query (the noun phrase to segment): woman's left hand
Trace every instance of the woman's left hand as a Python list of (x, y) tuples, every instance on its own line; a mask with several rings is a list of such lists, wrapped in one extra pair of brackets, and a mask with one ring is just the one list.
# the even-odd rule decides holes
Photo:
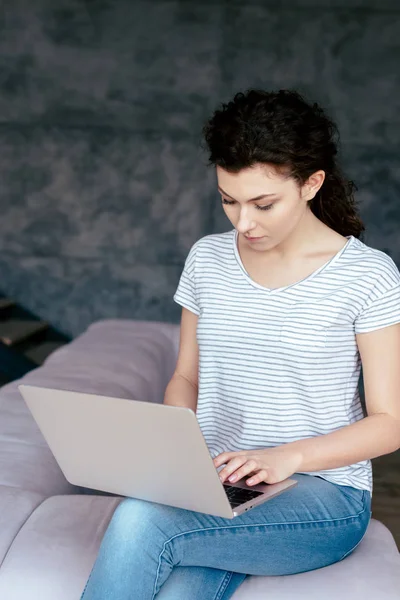
[(291, 450), (289, 444), (270, 448), (258, 450), (250, 450), (235, 452), (224, 452), (214, 458), (213, 461), (216, 468), (224, 464), (227, 465), (219, 472), (219, 476), (223, 484), (227, 479), (227, 483), (234, 483), (251, 473), (251, 477), (245, 481), (249, 485), (255, 485), (264, 482), (270, 484), (281, 482), (295, 473), (300, 467), (302, 459), (299, 452)]

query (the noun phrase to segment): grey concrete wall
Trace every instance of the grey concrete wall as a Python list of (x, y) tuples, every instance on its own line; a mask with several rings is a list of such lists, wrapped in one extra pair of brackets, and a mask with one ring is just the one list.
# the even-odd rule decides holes
[(400, 165), (400, 4), (393, 0), (366, 0), (209, 1), (60, 0), (18, 0), (3, 6), (0, 18), (0, 150), (1, 154), (0, 289), (63, 331), (75, 336), (95, 319), (117, 317), (178, 322), (180, 310), (172, 299), (188, 249), (200, 236), (230, 228), (219, 202), (214, 171), (206, 168), (206, 158), (199, 147), (202, 123), (220, 102), (251, 86), (273, 89), (292, 87), (321, 103), (337, 121), (341, 132), (343, 167), (358, 186), (362, 214), (367, 226), (366, 243), (388, 252), (400, 265)]

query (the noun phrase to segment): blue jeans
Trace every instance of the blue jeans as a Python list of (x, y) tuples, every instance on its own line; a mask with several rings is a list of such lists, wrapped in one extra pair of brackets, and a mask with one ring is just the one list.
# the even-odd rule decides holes
[(352, 552), (364, 536), (371, 517), (371, 497), (369, 492), (331, 483), (317, 476), (296, 473), (292, 477), (299, 482), (295, 487), (232, 520), (131, 498), (124, 499), (117, 508), (106, 531), (96, 560), (81, 600), (201, 600), (228, 600), (249, 574), (272, 576), (292, 574), (318, 569), (339, 561)]

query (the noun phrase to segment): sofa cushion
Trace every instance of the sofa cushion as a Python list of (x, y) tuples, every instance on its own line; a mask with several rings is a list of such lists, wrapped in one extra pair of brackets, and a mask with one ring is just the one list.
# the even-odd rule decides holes
[(10, 600), (79, 600), (96, 557), (101, 540), (116, 507), (121, 499), (116, 497), (68, 495), (48, 498), (35, 510), (18, 534), (7, 555), (0, 570), (0, 598)]
[[(33, 513), (17, 536), (0, 570), (0, 597), (9, 600), (79, 600), (96, 557), (103, 536), (113, 513), (121, 498), (94, 496), (77, 496), (71, 495), (49, 498)], [(372, 519), (365, 537), (355, 551), (341, 562), (322, 569), (289, 576), (273, 577), (249, 576), (233, 596), (233, 600), (319, 600), (322, 593), (325, 600), (364, 600), (366, 596), (384, 600), (397, 600), (400, 587), (400, 558), (393, 537), (386, 527), (376, 520)]]
[(36, 508), (43, 501), (44, 497), (38, 493), (26, 491), (16, 488), (0, 485), (0, 565), (8, 551), (10, 546), (21, 528)]
[(231, 600), (318, 600), (322, 597), (326, 600), (364, 600), (369, 597), (378, 600), (398, 600), (400, 592), (400, 555), (393, 537), (389, 530), (379, 521), (372, 519), (363, 539), (354, 552), (341, 561), (327, 567), (304, 573), (286, 576), (272, 577), (251, 576), (247, 578), (233, 596)]

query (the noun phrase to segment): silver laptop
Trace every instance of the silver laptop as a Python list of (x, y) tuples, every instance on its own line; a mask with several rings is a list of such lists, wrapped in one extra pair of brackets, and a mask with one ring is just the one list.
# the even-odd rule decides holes
[(72, 484), (117, 495), (132, 497), (227, 518), (232, 518), (280, 494), (298, 483), (291, 478), (275, 484), (261, 484), (250, 487), (245, 483), (245, 478), (231, 486), (221, 482), (216, 469), (203, 436), (195, 414), (191, 409), (77, 392), (44, 388), (28, 385), (18, 385), (19, 389), (48, 445), (66, 478)]

